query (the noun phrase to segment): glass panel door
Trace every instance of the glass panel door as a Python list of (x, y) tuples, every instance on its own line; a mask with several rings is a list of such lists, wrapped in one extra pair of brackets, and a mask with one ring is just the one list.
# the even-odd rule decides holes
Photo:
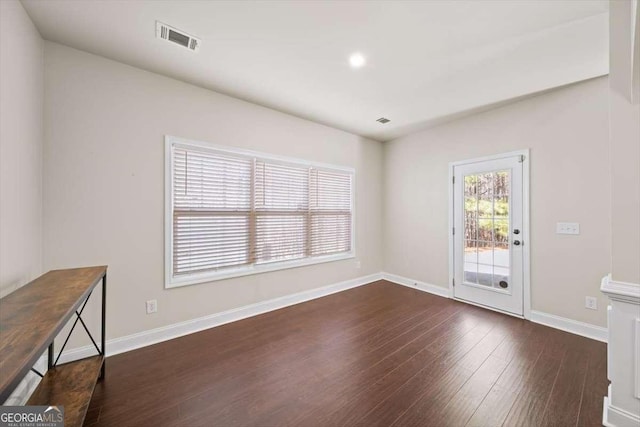
[(523, 315), (524, 253), (523, 248), (525, 240), (523, 234), (523, 169), (521, 156), (508, 156), (491, 160), (473, 160), (453, 165), (453, 198), (453, 251), (452, 255), (454, 279), (453, 293), (455, 298), (519, 315)]
[(490, 172), (465, 175), (464, 181), (464, 283), (474, 284), (500, 290), (508, 290), (510, 279), (509, 231), (510, 227), (509, 204), (510, 170), (500, 170)]

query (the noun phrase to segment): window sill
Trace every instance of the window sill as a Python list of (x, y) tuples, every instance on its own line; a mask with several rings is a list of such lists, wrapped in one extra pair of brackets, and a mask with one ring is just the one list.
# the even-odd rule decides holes
[(172, 277), (165, 277), (165, 289), (168, 289), (197, 284), (204, 283), (257, 274), (324, 263), (355, 258), (355, 251), (351, 252), (320, 257), (308, 258), (282, 262), (277, 262), (270, 264), (253, 265), (248, 267), (244, 266), (237, 268), (225, 269), (221, 271), (196, 274), (176, 278)]

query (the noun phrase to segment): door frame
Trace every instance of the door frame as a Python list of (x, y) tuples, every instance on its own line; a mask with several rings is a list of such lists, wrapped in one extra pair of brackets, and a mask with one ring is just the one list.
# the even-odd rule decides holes
[[(454, 167), (459, 166), (486, 161), (495, 160), (516, 156), (524, 156), (522, 167), (523, 180), (522, 199), (523, 208), (522, 225), (524, 244), (522, 248), (523, 258), (523, 316), (526, 320), (531, 318), (530, 271), (530, 251), (532, 240), (530, 229), (530, 151), (528, 148), (520, 150), (476, 158), (452, 162), (449, 163), (449, 208), (448, 223), (449, 227), (448, 231), (449, 241), (449, 294), (450, 298), (458, 300), (454, 295), (454, 279), (455, 275), (454, 256), (454, 238), (453, 234), (454, 222)], [(501, 310), (481, 305), (481, 307), (506, 314), (516, 317), (522, 317)], [(463, 302), (476, 305), (468, 301)]]

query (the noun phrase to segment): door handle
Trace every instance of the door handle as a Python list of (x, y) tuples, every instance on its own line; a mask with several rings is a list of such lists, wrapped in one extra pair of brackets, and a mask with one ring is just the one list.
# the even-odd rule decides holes
[(513, 243), (515, 246), (518, 246), (522, 243), (518, 240), (514, 240)]

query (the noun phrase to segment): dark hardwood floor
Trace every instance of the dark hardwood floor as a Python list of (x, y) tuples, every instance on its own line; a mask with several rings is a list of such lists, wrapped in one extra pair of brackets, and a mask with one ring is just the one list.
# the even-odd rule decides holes
[(84, 426), (484, 426), (601, 426), (602, 400), (607, 390), (605, 344), (564, 332), (382, 281), (116, 356), (107, 358), (107, 378), (97, 385)]

